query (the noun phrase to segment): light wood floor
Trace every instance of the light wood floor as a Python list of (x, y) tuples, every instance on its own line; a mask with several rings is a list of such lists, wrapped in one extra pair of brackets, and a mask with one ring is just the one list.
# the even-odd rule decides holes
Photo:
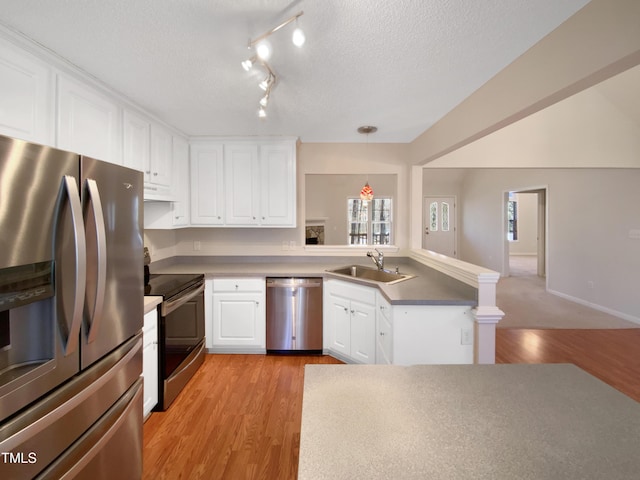
[[(163, 413), (153, 413), (144, 426), (144, 479), (242, 479), (294, 480), (297, 476), (304, 367), (306, 363), (342, 363), (327, 356), (208, 355), (203, 365), (169, 410)], [(496, 340), (497, 363), (573, 363), (640, 402), (640, 329), (594, 330), (544, 330), (498, 329)]]

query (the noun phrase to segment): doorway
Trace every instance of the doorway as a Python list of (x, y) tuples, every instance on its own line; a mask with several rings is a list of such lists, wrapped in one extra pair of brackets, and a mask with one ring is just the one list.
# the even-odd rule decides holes
[(422, 248), (451, 257), (457, 257), (456, 240), (456, 201), (455, 196), (425, 196), (423, 203), (423, 225)]
[(546, 230), (547, 194), (546, 188), (533, 188), (529, 189), (509, 191), (505, 194), (506, 230), (506, 255), (504, 269), (506, 275), (536, 275), (545, 279), (547, 273), (546, 264), (547, 249)]

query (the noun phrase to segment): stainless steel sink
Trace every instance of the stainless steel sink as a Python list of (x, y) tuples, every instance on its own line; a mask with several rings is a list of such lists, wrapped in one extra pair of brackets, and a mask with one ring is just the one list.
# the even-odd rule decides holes
[(379, 270), (375, 268), (359, 265), (350, 265), (331, 270), (327, 270), (329, 273), (378, 282), (387, 284), (391, 284), (414, 278), (414, 276), (388, 270)]

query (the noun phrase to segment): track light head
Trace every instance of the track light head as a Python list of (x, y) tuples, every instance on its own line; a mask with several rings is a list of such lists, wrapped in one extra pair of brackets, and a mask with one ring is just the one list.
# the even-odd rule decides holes
[(258, 111), (258, 117), (261, 118), (265, 118), (266, 116), (266, 109), (265, 111), (264, 107), (260, 107), (260, 109)]
[(271, 54), (272, 50), (270, 44), (265, 40), (261, 40), (256, 46), (256, 53), (257, 55), (261, 60), (266, 61), (271, 57)]
[(253, 65), (253, 64), (256, 60), (256, 56), (255, 55), (250, 58), (240, 63), (245, 71), (249, 71), (252, 69)]
[(292, 37), (292, 41), (294, 45), (300, 48), (304, 45), (306, 38), (303, 31), (298, 26), (294, 31)]

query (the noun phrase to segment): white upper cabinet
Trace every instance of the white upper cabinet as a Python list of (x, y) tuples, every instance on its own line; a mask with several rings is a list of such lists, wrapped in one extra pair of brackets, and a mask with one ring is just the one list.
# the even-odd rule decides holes
[(58, 148), (78, 153), (117, 164), (121, 164), (121, 143), (118, 105), (105, 96), (88, 86), (77, 82), (62, 75), (58, 75), (58, 120), (57, 143)]
[(128, 167), (144, 172), (144, 182), (148, 183), (150, 174), (150, 124), (148, 120), (125, 109), (123, 116), (123, 164)]
[(0, 39), (0, 134), (50, 146), (54, 146), (54, 123), (55, 119), (54, 106), (54, 75), (51, 68), (31, 55)]
[(296, 194), (295, 143), (278, 145), (272, 144), (260, 146), (260, 190), (261, 194), (260, 207), (260, 224), (267, 226), (296, 226)]
[(171, 177), (173, 169), (172, 156), (173, 156), (172, 135), (168, 130), (156, 124), (151, 124), (151, 131), (150, 158), (150, 174), (149, 183), (170, 190), (171, 186)]
[(173, 135), (168, 130), (133, 112), (125, 110), (123, 116), (123, 163), (127, 167), (142, 171), (144, 175), (144, 200), (151, 200), (170, 201), (174, 200), (174, 196), (172, 180), (173, 176)]
[(172, 204), (172, 223), (174, 227), (188, 226), (189, 222), (189, 199), (190, 195), (189, 186), (189, 143), (181, 137), (173, 136), (173, 188), (175, 200)]
[(224, 225), (224, 202), (223, 153), (223, 145), (215, 143), (191, 144), (190, 156), (191, 196), (191, 225), (198, 226), (207, 226)]
[(244, 141), (240, 140), (227, 142), (207, 141), (199, 141), (191, 145), (191, 226), (252, 227), (296, 227), (296, 165), (295, 140), (271, 141)]
[(225, 197), (225, 221), (227, 225), (251, 226), (260, 224), (259, 214), (260, 202), (259, 191), (259, 173), (258, 145), (243, 145), (224, 144), (224, 163), (226, 192)]

